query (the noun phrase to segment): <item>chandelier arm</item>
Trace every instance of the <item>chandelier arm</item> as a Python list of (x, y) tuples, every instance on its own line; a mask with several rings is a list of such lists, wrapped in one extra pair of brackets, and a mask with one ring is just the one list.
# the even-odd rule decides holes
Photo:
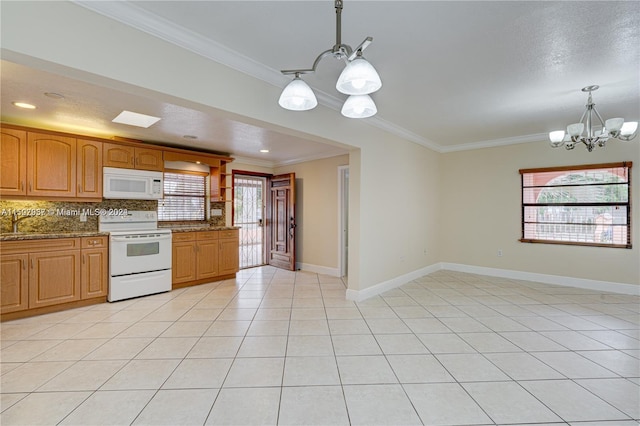
[(604, 130), (605, 126), (605, 123), (603, 119), (595, 107), (595, 105), (594, 104), (593, 110), (600, 122)]

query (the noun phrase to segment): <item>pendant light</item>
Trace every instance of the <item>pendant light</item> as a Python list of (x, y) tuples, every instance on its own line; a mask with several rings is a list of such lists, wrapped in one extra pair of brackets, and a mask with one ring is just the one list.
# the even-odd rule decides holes
[(302, 111), (314, 108), (317, 104), (317, 100), (311, 88), (300, 78), (301, 74), (315, 73), (318, 64), (324, 57), (328, 56), (345, 61), (347, 65), (342, 72), (336, 84), (336, 89), (340, 92), (351, 96), (346, 101), (341, 111), (344, 116), (351, 118), (366, 118), (376, 114), (377, 108), (372, 98), (368, 95), (380, 89), (382, 85), (381, 79), (373, 66), (362, 57), (362, 52), (373, 41), (373, 37), (368, 37), (358, 46), (354, 49), (341, 42), (341, 16), (343, 5), (343, 0), (335, 0), (334, 5), (336, 12), (336, 44), (331, 48), (319, 54), (310, 69), (303, 69), (281, 70), (284, 75), (294, 75), (294, 80), (287, 85), (280, 96), (279, 105), (287, 110)]
[(318, 102), (314, 93), (310, 87), (296, 74), (295, 78), (284, 89), (279, 99), (279, 105), (285, 109), (297, 111), (304, 111), (312, 109), (316, 107)]

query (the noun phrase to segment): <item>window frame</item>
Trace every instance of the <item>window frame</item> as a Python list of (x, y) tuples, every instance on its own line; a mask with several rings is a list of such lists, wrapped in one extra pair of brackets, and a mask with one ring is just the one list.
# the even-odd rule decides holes
[[(208, 220), (207, 208), (210, 198), (208, 184), (208, 180), (209, 174), (204, 172), (178, 169), (165, 169), (163, 173), (163, 187), (166, 182), (166, 173), (201, 176), (203, 179), (203, 186), (204, 192), (202, 197), (192, 196), (192, 198), (203, 198), (203, 219), (160, 219), (160, 203), (164, 202), (166, 195), (163, 188), (163, 198), (158, 200), (158, 221), (164, 223), (182, 223), (186, 222), (193, 223), (206, 223)], [(189, 197), (188, 195), (178, 195), (180, 196)], [(169, 196), (176, 196), (174, 193)]]
[[(566, 245), (632, 249), (632, 179), (631, 175), (632, 161), (622, 162), (580, 165), (541, 168), (523, 169), (519, 170), (521, 181), (521, 235), (520, 242), (531, 243), (553, 244)], [(565, 206), (592, 206), (596, 207), (607, 206), (626, 206), (626, 210), (627, 244), (618, 244), (598, 242), (553, 240), (530, 238), (525, 238), (525, 225), (528, 223), (540, 223), (538, 222), (525, 222), (525, 211), (526, 207), (535, 206), (546, 206), (544, 205)], [(627, 202), (606, 202), (598, 203), (594, 202), (588, 203), (583, 202), (551, 203), (535, 203), (525, 202), (525, 189), (545, 187), (538, 185), (531, 185), (525, 186), (524, 175), (529, 174), (549, 172), (561, 172), (579, 171), (608, 168), (627, 168)], [(555, 185), (548, 185), (551, 188)], [(590, 186), (586, 184), (580, 186)]]

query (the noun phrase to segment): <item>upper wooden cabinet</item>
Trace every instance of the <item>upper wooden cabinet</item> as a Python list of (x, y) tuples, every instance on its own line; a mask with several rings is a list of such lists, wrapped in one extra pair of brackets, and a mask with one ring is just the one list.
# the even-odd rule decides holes
[(103, 177), (102, 168), (103, 151), (102, 142), (78, 139), (76, 144), (77, 148), (77, 191), (76, 196), (79, 198), (101, 198), (103, 189), (102, 181)]
[(27, 147), (26, 136), (26, 131), (2, 128), (1, 133), (0, 158), (1, 163), (0, 176), (0, 195), (4, 196), (17, 195), (26, 195), (26, 178), (27, 160), (26, 151)]
[(76, 139), (62, 136), (28, 132), (27, 137), (27, 195), (40, 196), (75, 197), (76, 193)]
[(103, 158), (104, 166), (111, 167), (160, 171), (164, 171), (163, 154), (162, 150), (147, 148), (142, 148), (110, 143), (103, 143)]

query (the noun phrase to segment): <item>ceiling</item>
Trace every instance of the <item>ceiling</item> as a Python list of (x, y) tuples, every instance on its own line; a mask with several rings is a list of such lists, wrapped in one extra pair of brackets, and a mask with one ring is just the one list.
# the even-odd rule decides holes
[[(596, 83), (601, 88), (592, 96), (603, 119), (620, 116), (631, 122), (640, 120), (640, 2), (544, 1), (493, 2), (487, 1), (370, 1), (345, 0), (342, 16), (342, 42), (355, 47), (369, 35), (374, 39), (364, 56), (377, 68), (384, 87), (372, 95), (379, 113), (365, 121), (441, 152), (543, 140), (548, 132), (579, 120), (587, 97), (579, 89)], [(342, 154), (345, 149), (262, 123), (250, 122), (215, 110), (158, 94), (147, 96), (79, 80), (2, 61), (2, 120), (51, 128), (61, 122), (102, 135), (114, 135), (231, 154), (275, 165)], [(279, 69), (310, 68), (317, 55), (335, 44), (335, 13), (333, 1), (169, 1), (107, 2), (76, 1), (81, 6), (140, 29), (283, 88), (290, 79), (280, 74)], [(316, 74), (302, 76), (314, 89), (321, 103), (338, 111), (346, 97), (335, 90), (335, 82), (344, 64), (329, 57), (320, 62)], [(163, 118), (159, 123), (145, 130), (110, 122), (123, 108)], [(39, 105), (35, 111), (17, 110), (10, 102), (23, 99)], [(46, 91), (64, 94), (64, 101), (42, 96)], [(196, 140), (183, 138), (184, 134), (198, 136)]]

